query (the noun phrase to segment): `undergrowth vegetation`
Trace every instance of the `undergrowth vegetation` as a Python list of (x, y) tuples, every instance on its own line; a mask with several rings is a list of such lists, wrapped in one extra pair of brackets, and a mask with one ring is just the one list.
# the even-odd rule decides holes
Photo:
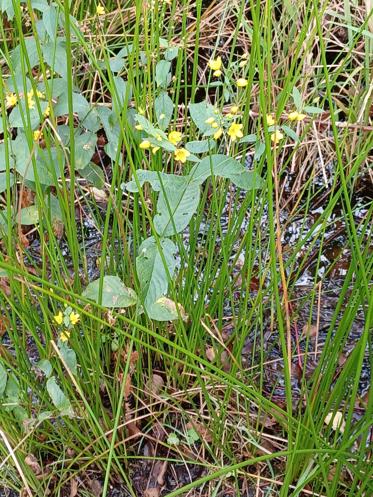
[(98, 3), (85, 1), (1, 0), (0, 159), (0, 495), (45, 496), (233, 496), (266, 495), (367, 496), (373, 493), (371, 464), (373, 400), (370, 390), (373, 318), (372, 195), (372, 80), (373, 18), (369, 1), (185, 0), (138, 0)]

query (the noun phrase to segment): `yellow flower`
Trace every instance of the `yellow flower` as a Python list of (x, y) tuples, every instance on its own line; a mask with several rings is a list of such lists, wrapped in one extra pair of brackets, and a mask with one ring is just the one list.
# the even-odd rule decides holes
[(18, 100), (17, 95), (13, 93), (7, 93), (6, 96), (6, 107), (12, 107), (16, 105)]
[(275, 132), (271, 134), (271, 139), (274, 144), (277, 144), (284, 136), (282, 132), (278, 130), (275, 131)]
[(28, 99), (32, 99), (36, 94), (38, 98), (45, 98), (45, 94), (38, 90), (37, 89), (35, 93), (33, 89), (31, 89), (27, 94)]
[(211, 124), (215, 122), (215, 118), (213, 117), (209, 117), (209, 118), (205, 120), (206, 125), (207, 124)]
[(220, 70), (221, 69), (217, 70), (213, 72), (213, 76), (218, 77), (220, 77), (222, 75), (222, 71)]
[(39, 141), (39, 140), (42, 136), (42, 131), (38, 129), (33, 132), (33, 137), (34, 141)]
[(60, 310), (58, 314), (54, 316), (54, 320), (58, 325), (62, 324), (63, 320), (63, 315), (61, 311)]
[(144, 115), (145, 114), (145, 110), (141, 107), (138, 108), (138, 112), (140, 115)]
[(237, 86), (240, 88), (246, 87), (248, 85), (248, 81), (244, 78), (239, 78), (236, 82)]
[(175, 160), (185, 163), (188, 157), (190, 156), (190, 152), (184, 148), (179, 148), (181, 149), (177, 149), (174, 153)]
[(182, 133), (177, 131), (171, 131), (168, 135), (168, 139), (172, 144), (176, 146), (181, 140), (182, 138)]
[(221, 70), (222, 66), (222, 60), (220, 56), (219, 56), (215, 59), (211, 59), (208, 63), (209, 68), (214, 71), (218, 71)]
[(152, 146), (151, 145), (150, 141), (146, 140), (143, 140), (139, 145), (140, 148), (143, 149), (148, 149)]
[(103, 6), (99, 4), (96, 9), (96, 14), (99, 16), (101, 16), (105, 14), (105, 10)]
[(266, 117), (266, 121), (268, 126), (272, 126), (274, 125), (276, 121), (275, 120), (271, 114), (267, 114)]
[(72, 325), (76, 325), (79, 321), (80, 320), (80, 316), (79, 314), (72, 311), (70, 314), (69, 318), (70, 322)]
[(214, 133), (213, 137), (216, 141), (217, 140), (221, 137), (223, 133), (223, 129), (221, 127)]
[(142, 125), (141, 124), (137, 124), (136, 126), (135, 124), (135, 129), (139, 131), (142, 131), (143, 129)]
[(33, 109), (35, 106), (35, 102), (32, 97), (29, 97), (28, 95), (27, 101), (27, 105), (29, 109)]
[(61, 342), (67, 342), (70, 337), (70, 333), (72, 333), (68, 330), (64, 330), (64, 331), (60, 333), (60, 338)]
[(299, 113), (296, 111), (294, 111), (288, 114), (288, 119), (291, 121), (301, 121), (307, 117), (305, 114)]
[(243, 133), (242, 131), (243, 125), (241, 124), (236, 123), (232, 123), (228, 130), (228, 134), (231, 138), (232, 141), (234, 141), (238, 138), (242, 138), (243, 137)]
[(157, 134), (156, 137), (157, 141), (161, 142), (163, 138), (162, 137), (160, 134)]
[(246, 66), (248, 62), (247, 60), (243, 60), (239, 63), (239, 67), (242, 68)]
[(238, 113), (239, 109), (239, 107), (237, 106), (232, 106), (230, 112), (230, 113), (234, 115)]
[(50, 114), (50, 106), (48, 105), (44, 111), (43, 114), (44, 117), (48, 117)]
[(215, 120), (211, 125), (211, 127), (215, 129), (218, 128), (219, 125), (218, 124)]
[(152, 153), (155, 154), (156, 154), (156, 152), (161, 148), (157, 146), (154, 147), (152, 147)]

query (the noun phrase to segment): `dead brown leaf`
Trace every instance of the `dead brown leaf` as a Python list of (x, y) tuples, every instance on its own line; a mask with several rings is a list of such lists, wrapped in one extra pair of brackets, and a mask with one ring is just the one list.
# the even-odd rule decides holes
[(70, 488), (70, 497), (76, 497), (78, 493), (78, 483), (76, 479), (72, 479), (71, 481)]
[(90, 480), (88, 483), (91, 490), (95, 497), (100, 497), (102, 493), (102, 486), (98, 479), (97, 481), (96, 479), (94, 480)]
[(161, 375), (153, 374), (151, 379), (147, 382), (146, 389), (148, 392), (155, 396), (160, 392), (164, 385), (164, 381)]
[(318, 328), (316, 325), (310, 324), (305, 324), (302, 330), (303, 335), (308, 337), (313, 338), (317, 336), (318, 332)]
[(36, 476), (41, 475), (42, 471), (41, 467), (36, 458), (33, 454), (28, 454), (25, 459), (25, 463), (29, 466), (32, 471)]

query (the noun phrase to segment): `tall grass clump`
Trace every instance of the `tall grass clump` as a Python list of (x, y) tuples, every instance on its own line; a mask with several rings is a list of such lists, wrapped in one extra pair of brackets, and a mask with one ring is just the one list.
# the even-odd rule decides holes
[(371, 349), (373, 300), (372, 215), (372, 15), (368, 2), (160, 0), (94, 3), (83, 1), (1, 1), (0, 170), (0, 488), (13, 495), (41, 496), (88, 495), (192, 495), (367, 496), (372, 494), (371, 445), (372, 438)]

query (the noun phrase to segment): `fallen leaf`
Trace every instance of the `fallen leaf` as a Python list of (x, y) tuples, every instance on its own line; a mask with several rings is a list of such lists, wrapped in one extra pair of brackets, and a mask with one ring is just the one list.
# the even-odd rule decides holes
[(90, 480), (89, 483), (88, 483), (91, 490), (95, 497), (100, 497), (102, 493), (102, 486), (98, 479), (97, 481), (96, 479), (94, 480)]
[(313, 337), (317, 336), (318, 332), (318, 327), (315, 325), (309, 324), (305, 324), (302, 330), (303, 335), (306, 336), (313, 338)]
[(72, 479), (71, 481), (70, 488), (70, 497), (76, 497), (76, 496), (78, 492), (78, 484), (76, 479)]
[(148, 392), (155, 396), (160, 392), (164, 385), (164, 381), (161, 375), (153, 374), (151, 379), (147, 382), (146, 389)]
[(25, 459), (25, 463), (29, 466), (33, 473), (37, 476), (41, 474), (43, 472), (42, 471), (41, 467), (36, 458), (33, 454), (28, 454)]

